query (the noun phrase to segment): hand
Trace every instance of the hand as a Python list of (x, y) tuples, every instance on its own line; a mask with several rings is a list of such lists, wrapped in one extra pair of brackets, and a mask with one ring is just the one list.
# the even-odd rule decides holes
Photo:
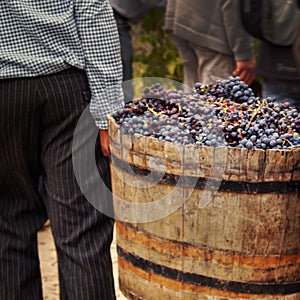
[(233, 76), (239, 76), (241, 80), (245, 82), (246, 84), (250, 85), (253, 81), (255, 77), (255, 59), (253, 58), (249, 59), (251, 60), (241, 61), (237, 61), (236, 64), (236, 69), (232, 72)]
[(108, 130), (101, 130), (100, 128), (100, 144), (102, 152), (105, 157), (108, 157), (109, 155), (109, 145)]

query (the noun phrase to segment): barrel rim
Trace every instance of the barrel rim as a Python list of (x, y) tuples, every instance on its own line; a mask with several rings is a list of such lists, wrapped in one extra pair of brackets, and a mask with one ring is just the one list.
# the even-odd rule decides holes
[[(259, 152), (263, 153), (272, 152), (283, 152), (281, 153), (289, 152), (297, 150), (299, 150), (299, 154), (300, 152), (300, 145), (294, 146), (290, 148), (286, 149), (260, 149), (254, 148), (250, 149), (246, 148), (240, 148), (229, 146), (231, 145), (225, 146), (210, 146), (191, 144), (190, 143), (182, 146), (187, 146), (185, 145), (197, 147), (196, 148), (198, 149), (203, 148), (208, 149), (235, 149), (240, 150), (242, 149), (251, 152)], [(133, 138), (139, 138), (141, 137), (151, 139), (159, 140), (160, 139), (151, 136), (147, 136), (137, 133), (121, 133), (120, 131), (120, 135), (127, 136), (129, 136)], [(109, 114), (107, 118), (108, 122), (112, 124), (118, 129), (120, 129), (120, 124), (119, 126), (113, 116), (114, 111), (113, 113)], [(169, 144), (173, 145), (174, 144), (178, 145), (182, 145), (182, 144), (167, 141), (163, 140), (163, 142)]]

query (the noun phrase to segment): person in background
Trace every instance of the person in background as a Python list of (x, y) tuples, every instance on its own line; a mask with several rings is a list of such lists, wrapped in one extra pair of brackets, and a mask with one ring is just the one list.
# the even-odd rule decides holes
[[(293, 106), (300, 110), (300, 36), (300, 21), (297, 28), (294, 29), (299, 31), (298, 32), (294, 45), (286, 46), (280, 46), (264, 41), (260, 41), (259, 56), (257, 66), (257, 74), (261, 76), (263, 80), (263, 84), (262, 93), (264, 98), (269, 97), (274, 97), (278, 103), (279, 102), (287, 101)], [(298, 7), (300, 8), (300, 1), (297, 0)], [(297, 61), (299, 61), (299, 66), (297, 69)]]
[(239, 1), (230, 0), (212, 1), (199, 0), (199, 1), (188, 0), (184, 1), (176, 0), (167, 0), (165, 25), (178, 48), (183, 66), (184, 84), (192, 88), (197, 81), (205, 84), (219, 80), (227, 79), (230, 76), (239, 76), (241, 80), (250, 85), (255, 77), (255, 63), (252, 39), (246, 32), (242, 26), (240, 18)]
[[(76, 300), (89, 299), (106, 300), (115, 299), (115, 295), (110, 248), (112, 240), (114, 220), (99, 211), (89, 202), (80, 189), (74, 174), (72, 159), (75, 152), (79, 159), (85, 158), (84, 145), (93, 142), (98, 171), (106, 185), (110, 185), (109, 178), (107, 114), (124, 106), (122, 87), (122, 66), (118, 33), (112, 9), (107, 0), (65, 1), (67, 0), (23, 1), (6, 0), (0, 2), (0, 25), (1, 29), (0, 46), (0, 218), (0, 299), (11, 300), (15, 299), (32, 300), (43, 299), (37, 244), (37, 232), (49, 217), (52, 231), (57, 250), (60, 285), (60, 298)], [(86, 187), (88, 191), (98, 187), (101, 183), (96, 175), (82, 166), (82, 180), (87, 182)], [(91, 113), (80, 125), (82, 131), (80, 142), (74, 149), (72, 144), (75, 128), (84, 110)], [(111, 192), (106, 193), (103, 188), (98, 195), (99, 202), (111, 203)], [(46, 193), (43, 201), (38, 190), (39, 180), (42, 175)], [(90, 132), (99, 133), (96, 145)]]
[[(293, 54), (295, 58), (297, 66), (298, 73), (300, 74), (300, 20), (297, 25), (297, 32), (295, 41), (293, 45)], [(300, 9), (300, 0), (297, 0), (297, 4), (299, 9)]]
[(130, 24), (136, 24), (140, 22), (143, 18), (151, 9), (156, 8), (161, 9), (165, 9), (166, 1), (167, 0), (109, 0), (112, 7), (114, 11), (115, 18), (118, 26), (119, 33), (121, 46), (121, 52), (123, 68), (123, 72), (124, 90), (125, 102), (130, 102), (134, 95), (133, 87), (131, 82), (125, 82), (133, 79), (133, 66), (134, 52), (131, 39)]
[(261, 40), (260, 45), (256, 71), (258, 75), (262, 77), (263, 81), (262, 90), (262, 95), (264, 98), (269, 97), (275, 97), (277, 102), (289, 101), (290, 105), (300, 108), (300, 73), (298, 73), (292, 46), (278, 46)]
[[(295, 41), (293, 45), (293, 54), (295, 59), (298, 72), (300, 75), (300, 22), (299, 20), (297, 27), (297, 33)], [(300, 8), (300, 0), (298, 1), (298, 5)]]

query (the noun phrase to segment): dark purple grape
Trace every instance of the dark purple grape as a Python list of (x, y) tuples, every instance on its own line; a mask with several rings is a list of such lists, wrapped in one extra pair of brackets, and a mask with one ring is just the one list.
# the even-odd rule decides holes
[(237, 77), (231, 77), (227, 80), (219, 81), (205, 85), (195, 82), (195, 89), (190, 93), (185, 93), (180, 90), (166, 90), (158, 83), (144, 89), (140, 100), (135, 100), (125, 104), (124, 109), (114, 112), (112, 116), (120, 127), (120, 131), (125, 134), (139, 134), (177, 143), (213, 146), (227, 146), (243, 148), (272, 149), (286, 149), (300, 145), (300, 119), (298, 110), (287, 103), (276, 103), (274, 98), (259, 99), (255, 97), (251, 89)]

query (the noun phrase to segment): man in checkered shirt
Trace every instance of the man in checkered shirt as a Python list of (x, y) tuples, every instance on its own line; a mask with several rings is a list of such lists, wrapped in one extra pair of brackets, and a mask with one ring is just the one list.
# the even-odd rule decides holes
[[(84, 145), (93, 142), (93, 129), (100, 133), (95, 148), (95, 160), (103, 182), (99, 182), (86, 166), (82, 166), (82, 177), (87, 183), (86, 187), (96, 190), (102, 184), (102, 188), (96, 198), (107, 205), (111, 205), (111, 194), (104, 184), (110, 188), (108, 153), (107, 115), (123, 106), (123, 98), (121, 86), (122, 70), (118, 33), (113, 14), (107, 0), (0, 0), (0, 12), (0, 153), (0, 299), (42, 299), (42, 292), (37, 245), (37, 232), (49, 217), (57, 250), (59, 270), (61, 299), (91, 299), (104, 300), (115, 299), (110, 252), (113, 228), (113, 219), (95, 209), (82, 194), (75, 177), (72, 162), (72, 153), (85, 160)], [(72, 148), (73, 134), (79, 119), (84, 111), (90, 111), (92, 116), (80, 123), (80, 143)], [(38, 191), (38, 182), (42, 175), (46, 196), (42, 201)]]

